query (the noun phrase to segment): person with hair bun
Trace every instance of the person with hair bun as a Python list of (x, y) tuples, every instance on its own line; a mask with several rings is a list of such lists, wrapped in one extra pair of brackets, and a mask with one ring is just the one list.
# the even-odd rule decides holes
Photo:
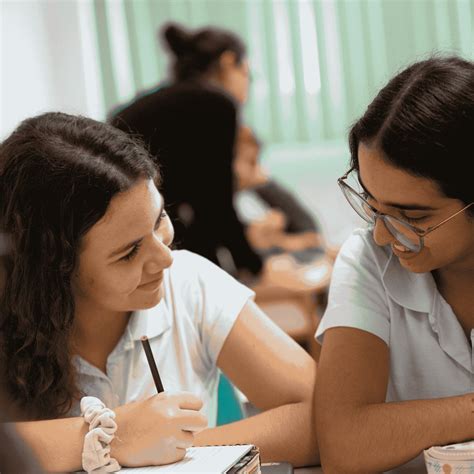
[(198, 80), (215, 84), (226, 92), (240, 104), (245, 103), (248, 95), (249, 71), (246, 55), (246, 47), (239, 37), (231, 32), (214, 27), (203, 28), (194, 32), (189, 31), (178, 25), (173, 23), (165, 26), (162, 31), (163, 40), (166, 48), (172, 53), (171, 70), (173, 81), (177, 82), (191, 80)]
[[(132, 103), (118, 109), (110, 115), (111, 124), (125, 131), (142, 137), (154, 157), (164, 177), (163, 193), (166, 199), (170, 216), (175, 226), (176, 245), (195, 252), (239, 275), (258, 275), (262, 269), (262, 260), (252, 249), (245, 237), (244, 229), (236, 214), (233, 202), (234, 181), (233, 174), (234, 147), (239, 119), (239, 107), (248, 97), (249, 75), (245, 46), (234, 33), (214, 27), (208, 27), (192, 31), (176, 24), (166, 24), (161, 31), (162, 40), (170, 55), (170, 80), (159, 88), (140, 94)], [(222, 256), (230, 254), (232, 258), (229, 265)]]
[[(159, 171), (140, 142), (114, 127), (87, 118), (49, 112), (26, 120), (0, 145), (0, 221), (2, 286), (0, 290), (0, 395), (4, 393), (9, 414), (18, 413), (14, 428), (30, 445), (46, 471), (75, 471), (82, 467), (89, 472), (113, 472), (122, 467), (166, 464), (182, 459), (191, 445), (252, 443), (259, 446), (263, 460), (287, 460), (298, 466), (318, 461), (311, 410), (316, 368), (310, 356), (267, 318), (253, 301), (254, 293), (208, 260), (188, 251), (172, 251), (173, 227), (164, 207)], [(217, 427), (217, 389), (221, 370), (262, 411), (258, 415)], [(166, 391), (158, 394), (140, 340), (147, 335)]]
[(474, 323), (474, 201), (472, 136), (474, 131), (474, 62), (457, 57), (434, 57), (409, 66), (389, 81), (350, 130), (351, 167), (339, 180), (339, 185), (350, 205), (368, 225), (367, 229), (357, 229), (343, 246), (335, 263), (327, 308), (317, 331), (317, 339), (322, 343), (315, 402), (317, 430), (324, 473), (407, 472), (426, 472), (421, 454), (426, 448), (474, 439), (474, 370), (473, 359)]

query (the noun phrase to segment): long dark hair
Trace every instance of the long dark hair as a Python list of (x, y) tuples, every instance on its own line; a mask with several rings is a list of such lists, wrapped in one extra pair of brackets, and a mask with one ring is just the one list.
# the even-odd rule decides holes
[(6, 393), (29, 419), (44, 419), (65, 415), (78, 395), (76, 388), (69, 344), (75, 309), (71, 281), (76, 265), (82, 237), (105, 213), (112, 198), (118, 193), (126, 191), (140, 179), (158, 179), (156, 170), (145, 149), (128, 135), (111, 126), (87, 118), (57, 113), (48, 113), (24, 121), (0, 146), (0, 231), (9, 236), (10, 247), (6, 262), (4, 290), (0, 298), (0, 355)]
[(173, 57), (172, 64), (172, 71), (173, 79), (177, 81), (192, 79), (199, 79), (214, 69), (218, 67), (219, 57), (226, 51), (234, 52), (237, 63), (240, 63), (246, 54), (245, 46), (238, 36), (229, 31), (214, 27), (208, 27), (193, 31), (188, 30), (182, 26), (175, 23), (168, 23), (161, 29), (161, 35), (167, 49), (171, 52)]
[[(391, 79), (370, 104), (365, 113), (353, 126), (350, 132), (349, 139), (352, 166), (358, 170), (358, 146), (360, 142), (375, 143), (383, 152), (386, 158), (390, 163), (415, 175), (427, 178), (435, 182), (446, 196), (460, 200), (466, 205), (474, 201), (474, 190), (473, 179), (470, 171), (473, 165), (472, 137), (474, 133), (474, 63), (458, 57), (433, 57), (410, 66)], [(470, 213), (474, 215), (474, 208), (470, 208)]]

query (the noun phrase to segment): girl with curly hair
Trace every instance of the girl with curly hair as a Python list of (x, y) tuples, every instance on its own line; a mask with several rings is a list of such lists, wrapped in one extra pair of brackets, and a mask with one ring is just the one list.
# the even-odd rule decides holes
[[(60, 113), (49, 113), (25, 121), (0, 146), (0, 226), (4, 280), (0, 303), (0, 367), (4, 368), (1, 379), (10, 402), (25, 418), (15, 422), (16, 428), (32, 446), (46, 470), (77, 470), (81, 465), (81, 452), (87, 427), (80, 415), (79, 401), (83, 395), (98, 396), (107, 407), (115, 410), (117, 431), (109, 454), (124, 467), (168, 463), (183, 458), (186, 448), (194, 444), (254, 443), (260, 447), (263, 459), (288, 460), (296, 464), (314, 463), (317, 457), (310, 413), (315, 371), (314, 360), (267, 319), (252, 301), (253, 293), (209, 261), (187, 251), (170, 251), (174, 233), (158, 188), (160, 177), (146, 150), (130, 136), (104, 123)], [(225, 426), (215, 427), (219, 368), (226, 374), (263, 413)], [(140, 340), (144, 334), (149, 338), (166, 390), (157, 396)]]

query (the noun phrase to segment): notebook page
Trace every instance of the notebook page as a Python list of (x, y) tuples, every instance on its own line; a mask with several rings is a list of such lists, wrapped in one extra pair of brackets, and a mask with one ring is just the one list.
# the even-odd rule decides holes
[(238, 445), (234, 446), (214, 446), (196, 447), (188, 448), (184, 459), (176, 463), (162, 466), (155, 466), (136, 468), (125, 468), (121, 469), (120, 473), (141, 474), (177, 474), (179, 473), (196, 474), (200, 473), (205, 474), (220, 474), (224, 473), (234, 465), (238, 460), (252, 449), (253, 445)]

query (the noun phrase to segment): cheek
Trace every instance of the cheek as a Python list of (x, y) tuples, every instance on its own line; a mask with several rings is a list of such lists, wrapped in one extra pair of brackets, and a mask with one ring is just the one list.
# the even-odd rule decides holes
[(412, 267), (416, 271), (420, 271), (427, 272), (439, 269), (462, 260), (468, 256), (473, 250), (474, 238), (471, 231), (467, 232), (463, 229), (454, 227), (450, 229), (442, 229), (436, 230), (425, 238), (424, 247), (419, 257), (407, 262), (405, 266), (408, 268)]
[(126, 295), (132, 293), (140, 283), (142, 276), (142, 270), (141, 265), (135, 264), (122, 265), (117, 268), (113, 268), (108, 272), (106, 277), (103, 282), (104, 290), (110, 293), (115, 293), (117, 296), (122, 295)]
[(108, 266), (101, 268), (97, 267), (86, 269), (79, 274), (77, 279), (79, 295), (98, 301), (107, 301), (111, 299), (119, 299), (134, 291), (140, 280), (142, 274), (137, 270), (135, 271), (131, 269), (119, 268), (112, 266)]

